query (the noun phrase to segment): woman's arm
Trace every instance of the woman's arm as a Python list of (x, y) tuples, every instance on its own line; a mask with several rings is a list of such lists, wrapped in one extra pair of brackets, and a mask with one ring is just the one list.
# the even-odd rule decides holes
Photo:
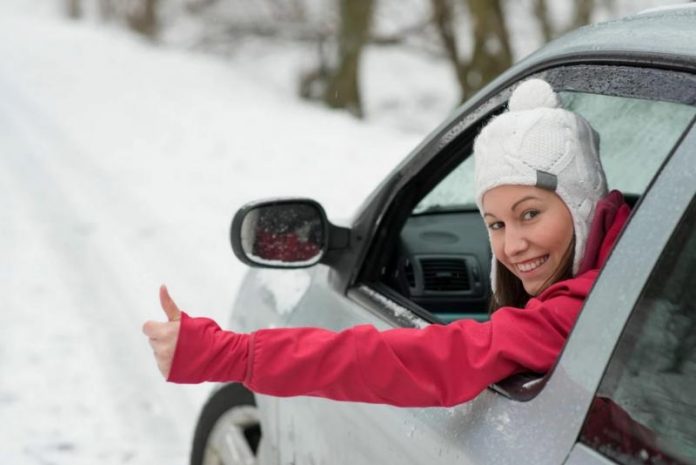
[(399, 406), (452, 406), (471, 399), (491, 384), (520, 371), (545, 372), (553, 365), (577, 316), (595, 273), (586, 279), (578, 278), (558, 284), (555, 291), (545, 293), (544, 300), (532, 299), (526, 309), (504, 308), (494, 313), (490, 321), (482, 323), (471, 320), (462, 320), (446, 325), (431, 325), (423, 329), (405, 328), (380, 331), (369, 325), (361, 325), (338, 332), (317, 328), (268, 329), (246, 334), (224, 331), (212, 320), (205, 318), (191, 318), (182, 313), (176, 349), (167, 379), (179, 383), (195, 383), (205, 381), (241, 382), (255, 392), (278, 396), (312, 395), (338, 400), (388, 404)]

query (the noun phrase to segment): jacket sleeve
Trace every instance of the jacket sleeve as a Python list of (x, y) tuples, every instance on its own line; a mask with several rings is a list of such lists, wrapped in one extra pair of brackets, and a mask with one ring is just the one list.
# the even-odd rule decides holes
[(403, 328), (380, 331), (369, 325), (361, 325), (338, 332), (314, 328), (266, 329), (248, 335), (222, 331), (212, 320), (184, 317), (169, 380), (174, 382), (231, 381), (242, 382), (253, 391), (274, 396), (312, 395), (339, 400), (387, 404), (406, 407), (451, 406), (472, 399), (489, 385), (517, 372), (526, 371), (546, 372), (555, 361), (581, 308), (586, 293), (560, 284), (542, 300), (532, 299), (525, 309), (506, 307), (495, 312), (490, 321), (481, 323), (471, 320), (462, 320), (446, 325), (431, 325), (423, 329)]

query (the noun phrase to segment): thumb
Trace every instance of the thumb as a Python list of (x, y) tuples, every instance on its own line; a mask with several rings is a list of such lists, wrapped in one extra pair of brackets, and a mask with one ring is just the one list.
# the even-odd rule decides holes
[(169, 321), (179, 321), (181, 317), (181, 312), (170, 296), (167, 289), (165, 285), (162, 285), (160, 288), (159, 294), (161, 306), (166, 314)]

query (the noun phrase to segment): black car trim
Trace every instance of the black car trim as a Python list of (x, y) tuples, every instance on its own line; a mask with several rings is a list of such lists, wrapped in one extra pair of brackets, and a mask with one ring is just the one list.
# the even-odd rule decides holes
[(521, 76), (530, 75), (553, 68), (561, 66), (584, 65), (610, 65), (634, 67), (692, 73), (696, 73), (696, 58), (676, 55), (652, 52), (643, 52), (623, 50), (603, 50), (591, 52), (574, 52), (558, 55), (552, 58), (531, 65)]

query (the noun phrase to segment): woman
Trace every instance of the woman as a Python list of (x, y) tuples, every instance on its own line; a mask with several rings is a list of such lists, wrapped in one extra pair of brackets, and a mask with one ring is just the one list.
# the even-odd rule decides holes
[(606, 181), (598, 156), (598, 137), (585, 119), (559, 107), (558, 96), (544, 80), (534, 79), (522, 83), (511, 96), (509, 110), (491, 121), (480, 133), (474, 145), (477, 205), (488, 228), (494, 258), (492, 263), (493, 311), (489, 322), (462, 320), (446, 325), (431, 325), (423, 329), (401, 328), (381, 332), (366, 324), (338, 332), (315, 328), (267, 329), (244, 335), (222, 330), (210, 319), (189, 317), (178, 309), (163, 286), (160, 290), (161, 303), (169, 322), (146, 322), (142, 330), (148, 336), (162, 374), (171, 382), (236, 381), (259, 393), (280, 396), (309, 395), (341, 400), (389, 404), (399, 406), (451, 406), (471, 399), (489, 385), (518, 372), (531, 371), (542, 373), (551, 368), (564, 344), (591, 287), (630, 211), (618, 191), (607, 195)]

